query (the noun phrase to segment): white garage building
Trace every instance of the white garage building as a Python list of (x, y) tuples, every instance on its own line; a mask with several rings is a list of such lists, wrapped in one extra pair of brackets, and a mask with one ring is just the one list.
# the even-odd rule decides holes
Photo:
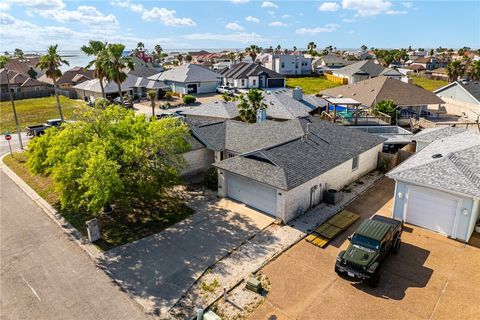
[(422, 143), (431, 137), (438, 136), (436, 140), (425, 146), (413, 156), (391, 171), (386, 175), (396, 181), (393, 215), (394, 218), (440, 233), (452, 238), (468, 242), (479, 216), (480, 208), (480, 135), (469, 131), (458, 131), (459, 133), (453, 135), (451, 129), (446, 130), (442, 128), (418, 136)]

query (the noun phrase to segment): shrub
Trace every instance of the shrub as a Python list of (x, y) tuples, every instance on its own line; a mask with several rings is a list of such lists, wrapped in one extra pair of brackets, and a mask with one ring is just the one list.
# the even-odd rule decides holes
[(165, 96), (167, 92), (163, 90), (158, 90), (157, 95), (157, 99), (163, 99)]
[(195, 103), (196, 99), (194, 96), (189, 95), (185, 95), (183, 98), (184, 103), (187, 104), (191, 104)]
[(174, 93), (171, 91), (167, 91), (166, 93), (165, 91), (164, 98), (167, 99), (172, 99)]
[(218, 180), (217, 169), (213, 167), (211, 167), (207, 169), (204, 174), (204, 178), (203, 183), (205, 187), (214, 191), (218, 189)]

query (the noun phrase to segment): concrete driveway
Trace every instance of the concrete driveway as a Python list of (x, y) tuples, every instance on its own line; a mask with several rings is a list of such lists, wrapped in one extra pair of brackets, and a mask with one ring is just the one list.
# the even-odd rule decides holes
[[(441, 319), (478, 319), (480, 315), (480, 304), (478, 304), (480, 276), (478, 269), (480, 258), (480, 249), (444, 237), (438, 234), (410, 225), (405, 226), (400, 254), (389, 257), (385, 262), (379, 286), (373, 289), (364, 284), (337, 276), (334, 270), (335, 259), (339, 251), (348, 246), (347, 236), (352, 233), (361, 221), (356, 223), (324, 249), (319, 248), (302, 241), (263, 269), (271, 283), (271, 289), (265, 302), (251, 315), (250, 319)], [(361, 215), (363, 220), (374, 214), (390, 215), (394, 186), (393, 181), (385, 179), (351, 204), (348, 209)]]
[(102, 265), (123, 288), (132, 294), (136, 301), (143, 305), (146, 310), (162, 316), (167, 315), (167, 311), (173, 306), (205, 270), (249, 238), (273, 222), (272, 218), (235, 202), (223, 199), (218, 201), (215, 197), (209, 199), (200, 197), (193, 203), (188, 204), (196, 209), (196, 213), (189, 218), (160, 233), (112, 250), (107, 253)]

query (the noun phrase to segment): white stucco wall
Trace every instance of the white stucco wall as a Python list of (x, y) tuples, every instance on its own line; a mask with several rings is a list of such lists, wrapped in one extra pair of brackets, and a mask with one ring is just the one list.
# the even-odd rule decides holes
[(378, 153), (382, 151), (382, 144), (381, 144), (361, 154), (360, 153), (358, 167), (355, 171), (352, 171), (352, 159), (349, 160), (321, 175), (289, 191), (278, 190), (277, 197), (277, 216), (286, 222), (297, 216), (301, 207), (304, 211), (309, 209), (311, 188), (316, 185), (319, 186), (315, 192), (315, 198), (316, 202), (322, 199), (323, 191), (327, 189), (334, 189), (339, 190), (363, 176), (377, 167)]
[(214, 161), (214, 152), (206, 148), (202, 148), (200, 149), (192, 150), (183, 154), (184, 159), (187, 161), (187, 167), (181, 172), (181, 176), (190, 176), (195, 175), (202, 172), (208, 168)]
[(452, 114), (460, 116), (463, 116), (463, 112), (471, 121), (477, 121), (480, 116), (480, 104), (469, 103), (462, 101), (449, 98), (442, 96), (440, 96), (445, 102), (444, 108), (448, 114)]

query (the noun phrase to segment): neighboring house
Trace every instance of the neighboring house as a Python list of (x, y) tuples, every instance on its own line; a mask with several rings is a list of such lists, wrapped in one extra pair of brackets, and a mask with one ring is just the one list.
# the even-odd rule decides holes
[(13, 57), (10, 57), (10, 59), (7, 63), (5, 67), (7, 69), (15, 72), (21, 74), (27, 75), (30, 77), (36, 73), (35, 79), (39, 77), (44, 73), (41, 69), (37, 68), (39, 61), (40, 56), (34, 55), (25, 55), (22, 59)]
[[(69, 89), (76, 85), (94, 78), (94, 72), (95, 71), (76, 66), (62, 73), (62, 75), (56, 80), (58, 88), (63, 89)], [(47, 84), (53, 85), (53, 80), (44, 74), (38, 78), (38, 80)]]
[(349, 61), (335, 54), (330, 53), (328, 54), (323, 56), (315, 59), (312, 63), (312, 70), (317, 70), (318, 68), (325, 69), (332, 69), (341, 68), (354, 63), (355, 62)]
[(411, 66), (415, 66), (416, 65), (421, 66), (426, 70), (432, 70), (438, 68), (444, 68), (448, 65), (448, 61), (438, 59), (435, 57), (420, 57), (413, 60), (413, 62), (409, 65)]
[[(265, 92), (263, 101), (266, 105), (266, 115), (267, 119), (281, 121), (306, 117), (319, 112), (319, 109), (328, 105), (325, 100), (314, 95), (304, 95), (300, 88), (294, 89), (282, 89), (270, 90)], [(236, 118), (239, 116), (237, 106), (238, 102), (229, 102), (218, 101), (191, 108), (182, 111), (182, 115), (186, 116), (187, 120), (194, 122), (217, 121)]]
[(256, 58), (263, 66), (280, 74), (285, 75), (306, 75), (311, 74), (312, 70), (311, 64), (312, 58), (308, 58), (301, 54), (276, 54), (270, 53), (268, 54), (263, 54), (259, 57)]
[(435, 94), (445, 101), (445, 108), (448, 113), (466, 117), (474, 121), (478, 121), (480, 116), (480, 81), (456, 81), (434, 91)]
[[(102, 98), (102, 94), (99, 79), (93, 79), (81, 83), (73, 87), (76, 93), (78, 98), (87, 101), (92, 101), (98, 98)], [(128, 73), (127, 78), (121, 85), (122, 95), (134, 95), (134, 90), (135, 84), (137, 83), (138, 77)], [(117, 83), (104, 80), (104, 90), (106, 98), (111, 100), (119, 96)]]
[(453, 127), (444, 127), (440, 128), (428, 128), (424, 129), (416, 134), (410, 139), (416, 141), (416, 148), (415, 153), (421, 150), (434, 141), (443, 139), (467, 131), (465, 128)]
[(223, 77), (223, 84), (239, 89), (260, 88), (268, 88), (285, 87), (285, 76), (255, 63), (239, 63), (224, 69), (219, 72)]
[(4, 94), (8, 93), (7, 76), (8, 71), (8, 75), (10, 87), (10, 91), (16, 93), (23, 93), (27, 92), (45, 90), (50, 88), (50, 86), (26, 75), (18, 73), (14, 71), (3, 68), (4, 69), (0, 69), (0, 83), (1, 93)]
[(345, 98), (352, 98), (362, 103), (363, 106), (369, 107), (373, 107), (379, 102), (385, 100), (392, 100), (395, 104), (403, 109), (406, 109), (419, 115), (428, 111), (430, 105), (434, 105), (437, 111), (440, 105), (444, 104), (443, 100), (433, 93), (422, 88), (399, 80), (392, 79), (387, 77), (382, 76), (376, 78), (365, 80), (354, 84), (350, 84), (320, 91), (324, 96), (335, 97), (341, 96)]
[(388, 173), (386, 175), (396, 181), (393, 212), (392, 217), (443, 234), (454, 239), (468, 242), (478, 219), (480, 210), (480, 135), (467, 131), (435, 140)]
[[(376, 63), (372, 60), (363, 60), (365, 61), (360, 61), (339, 69), (332, 70), (332, 75), (336, 77), (346, 79), (348, 84), (353, 84), (358, 82), (364, 80), (380, 76), (385, 70), (385, 68), (379, 64)], [(395, 73), (393, 76), (400, 79), (402, 75), (399, 73)]]
[(134, 95), (138, 95), (139, 98), (146, 98), (148, 97), (147, 93), (149, 92), (147, 91), (153, 90), (157, 92), (157, 95), (160, 90), (165, 91), (170, 91), (171, 89), (169, 85), (168, 85), (164, 82), (160, 80), (155, 80), (155, 75), (148, 78), (142, 77), (138, 77), (134, 85), (132, 86)]
[(163, 71), (163, 67), (149, 62), (146, 62), (140, 58), (133, 56), (131, 57), (130, 57), (134, 65), (134, 69), (132, 70), (128, 70), (127, 73), (139, 77), (148, 77), (156, 74)]
[(431, 73), (431, 76), (438, 80), (450, 81), (449, 80), (449, 76), (448, 76), (446, 68), (437, 68), (432, 70), (431, 69), (430, 75)]
[(172, 91), (182, 94), (199, 94), (216, 92), (216, 88), (221, 82), (221, 75), (204, 67), (194, 64), (185, 64), (165, 71), (159, 75), (158, 79), (164, 82), (171, 87)]
[(340, 190), (377, 167), (378, 152), (381, 152), (384, 139), (358, 130), (353, 130), (312, 117), (304, 119), (295, 119), (284, 122), (268, 121), (252, 124), (229, 120), (196, 127), (192, 125), (192, 134), (214, 153), (215, 162), (213, 165), (218, 168), (219, 185), (218, 190), (219, 195), (237, 200), (286, 222), (294, 218), (322, 201), (325, 190), (330, 189)]
[(424, 66), (420, 65), (408, 65), (398, 69), (398, 71), (405, 75), (416, 74), (420, 73), (426, 70)]

